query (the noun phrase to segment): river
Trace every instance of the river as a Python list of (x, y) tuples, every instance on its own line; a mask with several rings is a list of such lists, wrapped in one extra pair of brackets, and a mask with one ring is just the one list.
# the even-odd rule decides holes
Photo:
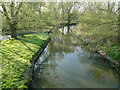
[(42, 54), (39, 58), (35, 66), (34, 71), (35, 69), (33, 80), (30, 87), (33, 88), (118, 88), (120, 85), (118, 82), (118, 75), (105, 61), (101, 56), (96, 53), (91, 52), (87, 50), (75, 36), (71, 34), (67, 34), (65, 35), (57, 33), (53, 33), (52, 35), (51, 33), (51, 41), (46, 48)]

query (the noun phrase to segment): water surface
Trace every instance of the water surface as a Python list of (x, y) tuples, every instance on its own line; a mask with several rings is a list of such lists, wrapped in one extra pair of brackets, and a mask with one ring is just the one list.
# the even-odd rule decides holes
[(118, 74), (106, 63), (102, 57), (95, 53), (93, 53), (85, 49), (85, 47), (83, 47), (80, 41), (76, 37), (71, 35), (72, 34), (61, 35), (63, 34), (55, 34), (51, 35), (53, 36), (51, 41), (48, 46), (40, 57), (38, 61), (35, 66), (35, 71), (33, 81), (31, 85), (32, 88), (118, 88)]

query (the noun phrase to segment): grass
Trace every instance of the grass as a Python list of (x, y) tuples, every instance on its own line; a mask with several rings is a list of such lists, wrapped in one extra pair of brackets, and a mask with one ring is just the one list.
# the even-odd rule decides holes
[(25, 83), (27, 83), (28, 79), (27, 74), (27, 72), (30, 68), (32, 64), (31, 65), (32, 57), (39, 49), (40, 49), (42, 44), (50, 37), (46, 35), (48, 34), (28, 34), (30, 35), (25, 35), (25, 37), (18, 37), (19, 39), (15, 40), (17, 39), (12, 39), (12, 38), (7, 40), (3, 40), (1, 43), (2, 49), (1, 48), (2, 58), (2, 63), (1, 61), (2, 67), (1, 71), (2, 73), (2, 88), (26, 88)]
[(120, 55), (119, 50), (120, 50), (117, 37), (118, 35), (118, 34), (117, 30), (110, 30), (106, 29), (105, 31), (105, 29), (97, 30), (93, 28), (94, 29), (88, 30), (78, 30), (78, 32), (76, 32), (77, 35), (79, 39), (83, 41), (83, 44), (87, 47), (85, 48), (89, 48), (87, 49), (94, 52), (102, 51), (101, 50), (115, 62), (119, 64), (118, 65), (114, 65), (110, 60), (109, 65), (115, 69), (116, 69), (117, 72), (120, 73), (119, 67), (120, 59)]
[(112, 58), (117, 61), (120, 62), (120, 57), (119, 48), (117, 36), (118, 32), (117, 30), (110, 30), (106, 29), (109, 27), (101, 27), (100, 29), (94, 28), (93, 28), (89, 30), (85, 29), (87, 30), (82, 30), (82, 33), (78, 34), (79, 38), (83, 40), (83, 41), (87, 47), (94, 51), (101, 50), (103, 51)]
[(118, 31), (112, 30), (111, 31), (105, 30), (89, 30), (91, 31), (86, 31), (86, 36), (89, 36), (89, 39), (91, 39), (91, 41), (95, 43), (97, 47), (98, 48), (103, 50), (104, 52), (115, 60), (116, 60), (120, 62), (120, 55), (118, 51), (119, 47), (118, 47), (117, 32)]

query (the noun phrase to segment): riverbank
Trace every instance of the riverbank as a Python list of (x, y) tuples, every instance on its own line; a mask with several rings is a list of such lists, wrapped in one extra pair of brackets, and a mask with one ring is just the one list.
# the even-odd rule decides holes
[(78, 37), (83, 43), (90, 51), (96, 52), (103, 56), (112, 68), (116, 69), (120, 74), (119, 68), (120, 68), (119, 62), (120, 64), (120, 54), (118, 49), (119, 49), (117, 37), (117, 31), (113, 30), (112, 30), (108, 32), (108, 30), (94, 30), (96, 29), (90, 30), (82, 30), (82, 29), (74, 33), (77, 34)]
[(1, 42), (2, 50), (1, 48), (2, 56), (2, 63), (1, 61), (2, 67), (2, 71), (1, 69), (2, 75), (2, 86), (0, 87), (5, 88), (26, 88), (25, 84), (28, 82), (29, 78), (28, 74), (30, 70), (30, 68), (32, 65), (33, 56), (38, 52), (38, 50), (42, 49), (43, 48), (43, 44), (49, 39), (49, 36), (46, 34), (28, 34), (30, 35), (26, 35), (23, 37), (18, 37), (18, 39), (17, 40), (13, 39), (4, 40)]

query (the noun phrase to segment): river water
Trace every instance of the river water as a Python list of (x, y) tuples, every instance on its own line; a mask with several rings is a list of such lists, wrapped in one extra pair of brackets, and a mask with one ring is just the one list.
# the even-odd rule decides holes
[(118, 86), (120, 86), (118, 82), (118, 75), (105, 61), (102, 57), (95, 53), (93, 53), (87, 50), (76, 37), (71, 34), (62, 35), (62, 34), (53, 33), (51, 36), (52, 36), (51, 41), (48, 45), (43, 53), (39, 58), (35, 66), (34, 71), (35, 69), (33, 80), (31, 86), (31, 88), (118, 88)]

